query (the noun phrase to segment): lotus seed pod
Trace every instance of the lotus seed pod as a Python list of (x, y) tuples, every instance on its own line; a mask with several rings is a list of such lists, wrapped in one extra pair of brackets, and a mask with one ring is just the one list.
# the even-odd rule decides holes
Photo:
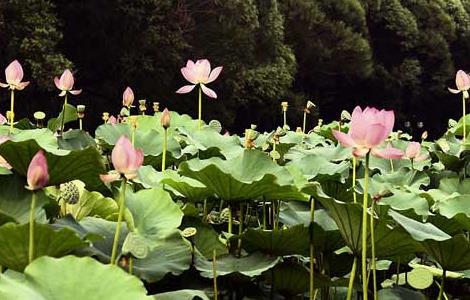
[(107, 112), (103, 112), (102, 116), (102, 120), (106, 123), (108, 121), (109, 117), (109, 113)]
[(141, 114), (145, 114), (146, 109), (147, 111), (146, 105), (146, 101), (145, 99), (141, 99), (140, 101), (139, 99), (139, 112), (140, 110)]
[(156, 115), (159, 111), (159, 107), (160, 103), (158, 102), (153, 102), (153, 106), (154, 114)]
[(80, 196), (79, 188), (78, 187), (75, 183), (71, 181), (60, 185), (60, 197), (70, 204), (74, 204), (78, 203)]
[(182, 232), (182, 236), (186, 238), (192, 237), (192, 236), (196, 235), (197, 231), (197, 229), (193, 227), (189, 227), (185, 228)]
[(288, 102), (286, 101), (282, 102), (281, 103), (282, 111), (285, 112), (287, 111), (288, 107)]

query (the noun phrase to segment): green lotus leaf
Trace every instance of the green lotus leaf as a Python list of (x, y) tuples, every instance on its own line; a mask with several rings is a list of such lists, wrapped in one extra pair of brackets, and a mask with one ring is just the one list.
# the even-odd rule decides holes
[[(135, 133), (135, 139), (134, 144), (136, 148), (142, 149), (145, 157), (145, 164), (151, 164), (160, 167), (161, 165), (161, 159), (163, 148), (163, 144), (164, 134), (156, 130), (147, 130), (141, 129), (139, 125)], [(112, 149), (118, 139), (122, 136), (127, 136), (130, 140), (132, 136), (132, 129), (130, 125), (122, 123), (124, 124), (108, 124), (100, 125), (96, 130), (95, 134), (96, 138), (102, 140), (106, 144), (106, 148)], [(172, 161), (181, 157), (181, 147), (175, 138), (172, 130), (169, 129), (167, 149), (168, 152), (167, 163)]]
[(111, 220), (117, 219), (118, 209), (117, 203), (114, 199), (104, 196), (98, 192), (90, 192), (84, 189), (81, 193), (79, 200), (76, 204), (67, 204), (67, 212), (72, 214), (76, 220), (80, 220), (87, 216), (98, 217)]
[[(32, 199), (32, 192), (24, 188), (26, 183), (24, 178), (18, 175), (14, 174), (10, 176), (0, 176), (0, 225), (9, 222), (16, 222), (22, 224), (28, 223), (31, 203)], [(35, 211), (35, 221), (41, 223), (46, 223), (46, 216), (43, 207), (50, 199), (41, 190), (37, 192), (37, 201)]]
[[(401, 169), (392, 173), (380, 174), (373, 176), (370, 180), (369, 189), (369, 193), (373, 195), (378, 194), (384, 191), (389, 190), (393, 190), (394, 188), (405, 187), (412, 191), (419, 191), (420, 187), (430, 185), (430, 178), (426, 173), (421, 171), (411, 170), (407, 168), (401, 168)], [(359, 181), (362, 187), (364, 183), (364, 179), (360, 179)]]
[[(61, 108), (61, 110), (58, 117), (49, 119), (47, 126), (50, 131), (54, 132), (61, 128), (62, 122), (66, 124), (70, 122), (75, 121), (79, 118), (78, 117), (76, 108), (72, 105), (68, 103), (65, 107), (65, 117), (63, 117), (63, 112)], [(61, 120), (64, 118), (64, 121)]]
[(384, 205), (389, 206), (393, 209), (398, 211), (402, 211), (412, 209), (418, 215), (422, 216), (426, 216), (431, 215), (429, 208), (428, 201), (423, 197), (421, 195), (414, 192), (409, 192), (397, 189), (393, 189), (393, 195), (387, 197), (381, 198), (378, 202), (379, 205)]
[(426, 298), (422, 293), (401, 287), (395, 287), (393, 288), (381, 289), (378, 293), (378, 298), (382, 300), (425, 300)]
[[(101, 156), (96, 148), (91, 147), (81, 150), (70, 151), (57, 149), (56, 145), (54, 149), (49, 145), (44, 148), (49, 168), (49, 185), (57, 185), (77, 179), (85, 183), (88, 190), (106, 191), (107, 189), (100, 179), (98, 175), (106, 173), (104, 167)], [(39, 151), (40, 145), (34, 140), (27, 140), (19, 142), (8, 141), (0, 145), (0, 155), (4, 157), (17, 173), (26, 177), (27, 170), (32, 157)]]
[(286, 169), (277, 165), (265, 154), (257, 150), (246, 150), (239, 156), (232, 159), (224, 160), (216, 157), (204, 160), (194, 159), (184, 162), (180, 164), (179, 173), (197, 180), (206, 185), (209, 190), (225, 201), (239, 201), (255, 199), (262, 196), (267, 200), (273, 199), (306, 201), (306, 197), (294, 186), (292, 177)]
[(62, 136), (58, 138), (58, 144), (61, 149), (68, 150), (81, 150), (91, 146), (92, 147), (96, 147), (96, 142), (87, 132), (79, 130), (70, 130), (65, 132)]
[(352, 157), (351, 149), (345, 148), (339, 145), (333, 146), (335, 145), (324, 145), (321, 147), (315, 147), (310, 149), (306, 149), (299, 147), (301, 146), (296, 146), (290, 149), (289, 152), (285, 155), (285, 159), (293, 161), (300, 159), (305, 156), (309, 156), (320, 157), (330, 162), (339, 162), (344, 161)]
[(180, 290), (176, 291), (161, 293), (154, 295), (155, 299), (156, 300), (191, 300), (196, 299), (209, 300), (208, 296), (202, 291), (197, 290), (183, 289), (185, 290)]
[(441, 241), (431, 240), (427, 240), (422, 243), (425, 250), (430, 255), (440, 264), (443, 269), (451, 271), (462, 271), (470, 268), (470, 258), (468, 254), (470, 250), (470, 243), (464, 234), (459, 234), (449, 239)]
[(419, 241), (432, 240), (439, 241), (443, 241), (447, 240), (452, 237), (446, 233), (435, 226), (431, 223), (423, 223), (412, 219), (398, 213), (392, 210), (389, 210), (388, 213), (395, 221), (409, 233), (414, 240)]
[(426, 289), (432, 285), (433, 283), (433, 275), (431, 272), (426, 269), (422, 268), (416, 268), (411, 271), (407, 273), (407, 281), (410, 286), (416, 289)]
[(294, 166), (300, 169), (302, 173), (307, 180), (312, 180), (318, 177), (322, 176), (326, 176), (329, 178), (333, 178), (342, 182), (345, 182), (345, 180), (349, 175), (350, 163), (346, 161), (339, 163), (334, 163), (330, 162), (326, 159), (320, 156), (312, 155), (307, 155), (300, 159), (293, 161), (288, 164), (290, 166)]
[[(361, 253), (362, 227), (362, 205), (357, 203), (349, 203), (341, 202), (329, 197), (323, 193), (318, 183), (311, 186), (309, 191), (328, 211), (330, 215), (335, 221), (344, 240), (353, 253), (357, 255)], [(394, 258), (410, 254), (421, 249), (418, 243), (414, 242), (410, 237), (408, 233), (399, 227), (392, 228), (387, 223), (380, 219), (374, 219), (376, 258)], [(369, 229), (368, 243), (370, 246), (370, 231)]]
[[(21, 271), (27, 266), (28, 262), (29, 238), (29, 224), (18, 225), (13, 223), (8, 223), (0, 227), (0, 242), (2, 246), (0, 249), (0, 265), (7, 267), (14, 270)], [(50, 225), (42, 224), (35, 224), (35, 233), (34, 237), (35, 253), (35, 257), (46, 256), (60, 257), (67, 254), (78, 248), (86, 247), (88, 243), (82, 240), (76, 233), (71, 230), (66, 228), (56, 231)]]
[(80, 258), (73, 256), (66, 256), (61, 258), (43, 257), (37, 259), (25, 269), (25, 276), (24, 280), (16, 280), (2, 274), (0, 276), (0, 298), (7, 300), (22, 299), (49, 300), (73, 300), (77, 299), (98, 300), (106, 299), (123, 300), (133, 299), (134, 300), (148, 300), (153, 298), (146, 295), (146, 290), (142, 282), (135, 277), (127, 274), (121, 269), (113, 265), (104, 265), (91, 258), (87, 257)]
[[(216, 272), (218, 277), (227, 275), (237, 273), (250, 277), (255, 277), (272, 268), (279, 262), (280, 258), (276, 256), (274, 257), (256, 252), (240, 258), (230, 255), (218, 257), (216, 261)], [(195, 256), (195, 268), (200, 271), (202, 276), (208, 278), (213, 278), (213, 263), (201, 256)]]
[(183, 152), (194, 154), (198, 152), (200, 157), (222, 156), (227, 159), (231, 159), (240, 155), (244, 150), (240, 141), (236, 136), (226, 136), (209, 127), (204, 127), (199, 130), (179, 129), (180, 133), (185, 136), (184, 140), (187, 145), (188, 149), (184, 148)]
[(219, 240), (219, 234), (208, 224), (203, 223), (200, 218), (190, 217), (185, 217), (182, 224), (181, 228), (194, 227), (197, 231), (195, 236), (191, 237), (195, 247), (202, 255), (208, 259), (212, 259), (213, 254), (213, 250), (216, 250), (216, 256), (228, 254), (228, 250), (226, 246)]
[(126, 205), (132, 216), (133, 222), (133, 227), (135, 231), (151, 240), (156, 240), (164, 237), (169, 233), (180, 226), (183, 217), (183, 213), (177, 204), (173, 202), (169, 194), (161, 188), (153, 188), (148, 190), (141, 190), (135, 193), (128, 191), (126, 194)]
[[(198, 120), (192, 119), (189, 115), (185, 114), (180, 114), (174, 111), (170, 111), (171, 123), (170, 129), (179, 128), (184, 128), (188, 130), (194, 130), (198, 129)], [(163, 128), (160, 121), (162, 112), (158, 112), (155, 116), (145, 115), (141, 115), (137, 116), (137, 120), (139, 129), (144, 131), (149, 130), (155, 130), (163, 132)]]

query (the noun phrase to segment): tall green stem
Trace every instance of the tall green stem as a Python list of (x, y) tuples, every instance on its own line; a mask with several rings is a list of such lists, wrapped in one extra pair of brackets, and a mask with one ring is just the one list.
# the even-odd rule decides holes
[(372, 200), (371, 207), (370, 227), (371, 241), (371, 257), (372, 261), (371, 264), (373, 279), (373, 290), (374, 300), (378, 300), (377, 287), (376, 266), (375, 245), (375, 239), (374, 218), (374, 200)]
[(228, 216), (229, 214), (228, 219), (228, 233), (231, 234), (232, 234), (232, 211), (230, 203), (228, 206), (228, 213), (229, 211)]
[(367, 226), (368, 193), (369, 177), (369, 153), (367, 153), (365, 161), (365, 176), (364, 180), (363, 203), (362, 227), (362, 276), (363, 298), (365, 300), (369, 298), (367, 293), (368, 289), (367, 272), (367, 235), (368, 231)]
[(82, 130), (83, 130), (83, 122), (81, 118), (79, 120), (79, 129)]
[(30, 210), (29, 219), (29, 240), (28, 259), (29, 264), (33, 261), (34, 257), (34, 232), (35, 212), (36, 200), (37, 194), (36, 196), (36, 191), (32, 191), (32, 198)]
[(118, 216), (117, 225), (115, 232), (113, 243), (111, 258), (110, 264), (116, 264), (117, 251), (121, 230), (121, 224), (123, 219), (125, 203), (125, 193), (127, 182), (126, 178), (124, 177), (123, 176), (119, 197), (119, 212)]
[(310, 259), (310, 277), (309, 296), (309, 300), (313, 300), (315, 295), (314, 292), (314, 264), (315, 256), (313, 234), (314, 222), (315, 200), (312, 196), (311, 198), (310, 205)]
[(216, 265), (216, 249), (213, 249), (212, 269), (213, 275), (213, 282), (214, 296), (214, 300), (217, 300), (218, 298), (217, 280)]
[(308, 113), (304, 112), (303, 119), (303, 131), (304, 135), (306, 131), (306, 120), (307, 114)]
[(241, 255), (241, 251), (242, 241), (241, 236), (243, 232), (244, 214), (244, 205), (242, 202), (240, 205), (240, 216), (239, 220), (238, 243), (238, 255)]
[(287, 125), (286, 112), (287, 111), (283, 111), (283, 126), (285, 127)]
[(131, 276), (133, 274), (133, 270), (134, 264), (133, 256), (131, 254), (129, 257), (129, 263), (128, 272)]
[(10, 131), (14, 130), (13, 129), (14, 123), (14, 91), (12, 88), (11, 92), (10, 103)]
[(437, 300), (441, 300), (444, 292), (444, 287), (446, 274), (446, 270), (443, 270), (443, 274), (440, 287), (439, 294)]
[(350, 275), (348, 287), (347, 298), (345, 299), (350, 300), (352, 299), (352, 294), (355, 277), (356, 273), (357, 265), (357, 258), (358, 257), (354, 256), (353, 262)]
[(67, 95), (68, 97), (67, 92), (64, 97), (64, 101), (62, 113), (61, 128), (61, 134), (62, 136), (64, 131), (65, 117), (65, 111), (67, 103)]
[(201, 87), (199, 84), (198, 95), (198, 129), (201, 129), (202, 123), (202, 96)]
[(356, 168), (357, 160), (355, 156), (353, 156), (352, 161), (352, 181), (353, 199), (355, 204), (357, 201), (357, 197), (355, 189), (356, 183)]
[(466, 94), (462, 93), (462, 104), (463, 122), (463, 142), (465, 142), (466, 138), (466, 114), (465, 95)]
[(166, 162), (167, 144), (167, 128), (165, 128), (164, 131), (163, 151), (162, 154), (162, 167), (161, 169), (163, 174), (165, 172), (166, 166)]

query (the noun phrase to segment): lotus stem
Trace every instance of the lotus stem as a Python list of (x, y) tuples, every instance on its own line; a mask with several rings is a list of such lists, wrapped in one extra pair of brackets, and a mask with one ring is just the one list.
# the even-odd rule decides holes
[(133, 125), (132, 127), (131, 136), (131, 142), (134, 147), (135, 145), (135, 133), (136, 129)]
[(397, 287), (399, 285), (399, 281), (400, 267), (400, 259), (398, 259), (397, 262), (396, 278), (396, 283)]
[(240, 205), (240, 212), (239, 223), (239, 227), (238, 236), (239, 234), (238, 241), (238, 254), (241, 255), (241, 251), (242, 241), (241, 236), (243, 232), (244, 213), (244, 205), (242, 202)]
[(356, 183), (356, 170), (357, 160), (355, 156), (353, 156), (352, 161), (352, 181), (353, 199), (354, 203), (358, 202), (357, 201), (357, 197), (355, 189)]
[(212, 264), (213, 280), (214, 298), (214, 300), (217, 300), (218, 298), (217, 280), (216, 265), (216, 249), (213, 249), (213, 257)]
[(313, 300), (315, 296), (314, 291), (315, 293), (314, 284), (314, 267), (315, 253), (313, 236), (314, 222), (315, 201), (314, 197), (311, 197), (310, 204), (310, 257), (310, 268), (309, 272), (310, 277), (309, 294), (309, 300)]
[(232, 211), (230, 203), (228, 206), (229, 217), (228, 215), (228, 233), (231, 234), (232, 234)]
[(34, 230), (35, 216), (35, 212), (36, 200), (37, 196), (35, 191), (33, 191), (32, 194), (32, 198), (30, 210), (29, 221), (29, 240), (28, 259), (29, 264), (33, 261), (34, 257)]
[(390, 164), (391, 172), (394, 172), (394, 167), (393, 160), (391, 159), (389, 159)]
[(167, 128), (165, 128), (164, 131), (163, 152), (162, 153), (162, 173), (165, 173), (166, 166), (166, 162), (167, 146), (167, 136), (168, 138)]
[(64, 132), (65, 116), (65, 111), (67, 103), (67, 92), (64, 97), (64, 102), (62, 112), (61, 128), (61, 134), (62, 136)]
[(10, 103), (10, 132), (12, 132), (14, 127), (14, 91), (12, 88), (11, 92)]
[(128, 272), (131, 276), (133, 274), (133, 270), (134, 264), (133, 256), (131, 254), (129, 257), (129, 263)]
[(303, 118), (303, 131), (304, 135), (306, 131), (306, 123), (307, 113), (308, 112), (304, 111)]
[(79, 129), (82, 130), (83, 130), (83, 123), (81, 117), (79, 120)]
[(206, 223), (207, 221), (208, 210), (207, 205), (207, 199), (204, 199), (203, 206), (203, 222)]
[(446, 274), (446, 270), (444, 268), (443, 273), (443, 274), (441, 282), (438, 296), (437, 300), (441, 300), (444, 293), (444, 287)]
[(374, 200), (372, 200), (371, 207), (371, 212), (370, 223), (371, 229), (370, 227), (371, 241), (371, 252), (372, 266), (371, 264), (373, 279), (373, 290), (374, 300), (378, 300), (377, 287), (376, 264), (375, 247), (375, 239), (374, 218)]
[(202, 125), (202, 96), (201, 87), (199, 84), (198, 95), (198, 129), (201, 129)]
[(348, 287), (347, 298), (345, 299), (349, 300), (353, 299), (352, 298), (353, 285), (354, 283), (357, 267), (357, 258), (358, 257), (354, 256), (353, 263), (351, 270)]
[(111, 258), (110, 264), (116, 264), (117, 251), (121, 229), (121, 224), (123, 219), (125, 203), (125, 193), (127, 182), (126, 178), (124, 177), (123, 176), (119, 197), (119, 212), (118, 216), (117, 225), (115, 232), (113, 243)]
[(465, 142), (466, 138), (466, 110), (465, 95), (466, 94), (462, 93), (462, 104), (463, 122), (463, 142)]
[(266, 208), (266, 203), (263, 199), (263, 207), (262, 205), (263, 211), (263, 230), (266, 230), (266, 213), (267, 215)]
[(362, 269), (362, 277), (363, 299), (368, 300), (368, 296), (367, 292), (368, 290), (367, 269), (367, 235), (368, 231), (367, 226), (367, 220), (368, 198), (369, 172), (369, 159), (370, 153), (367, 153), (365, 160), (365, 175), (364, 180), (363, 203), (362, 227)]
[(286, 112), (288, 111), (284, 110), (283, 113), (283, 127), (286, 127), (287, 123)]

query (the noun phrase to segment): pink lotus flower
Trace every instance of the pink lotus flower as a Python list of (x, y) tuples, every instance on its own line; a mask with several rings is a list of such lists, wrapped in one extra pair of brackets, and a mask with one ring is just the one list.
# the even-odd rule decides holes
[(21, 82), (23, 78), (24, 75), (22, 67), (20, 63), (16, 60), (12, 61), (5, 70), (6, 82), (8, 83), (1, 83), (0, 81), (0, 87), (6, 88), (10, 88), (12, 90), (22, 90), (30, 83), (29, 81), (25, 82)]
[(42, 188), (48, 184), (49, 178), (48, 167), (46, 157), (44, 154), (43, 150), (39, 150), (36, 154), (32, 159), (29, 165), (27, 173), (27, 181), (28, 185), (26, 188), (30, 190), (37, 190)]
[(417, 142), (410, 142), (407, 147), (405, 151), (405, 155), (404, 156), (409, 159), (411, 159), (415, 161), (423, 161), (427, 159), (429, 155), (425, 154), (421, 154), (421, 144)]
[(3, 116), (0, 112), (0, 125), (5, 125), (3, 124), (7, 123), (7, 118), (6, 120), (5, 116)]
[(456, 74), (455, 81), (457, 89), (448, 88), (448, 90), (452, 93), (457, 94), (461, 92), (464, 93), (465, 98), (468, 98), (468, 91), (470, 88), (470, 77), (467, 73), (462, 70), (459, 70)]
[(69, 69), (66, 69), (61, 76), (60, 79), (57, 77), (54, 78), (54, 82), (56, 86), (62, 92), (58, 95), (61, 96), (65, 96), (67, 92), (71, 93), (73, 95), (77, 95), (81, 93), (82, 92), (81, 88), (80, 90), (72, 90), (74, 83), (74, 79), (73, 75)]
[(345, 147), (353, 147), (353, 155), (357, 157), (363, 157), (370, 152), (373, 155), (383, 158), (394, 159), (400, 158), (404, 155), (401, 150), (391, 147), (383, 149), (378, 148), (386, 139), (392, 131), (394, 123), (394, 111), (379, 110), (367, 107), (364, 111), (358, 106), (353, 111), (350, 124), (349, 132), (346, 134), (336, 130), (332, 131), (337, 140)]
[(176, 93), (182, 94), (191, 92), (197, 84), (199, 84), (203, 92), (208, 96), (212, 98), (217, 98), (217, 94), (211, 89), (210, 89), (204, 85), (212, 82), (217, 79), (221, 72), (223, 67), (221, 66), (214, 68), (211, 72), (211, 67), (209, 62), (207, 59), (197, 60), (195, 64), (191, 59), (187, 61), (186, 67), (181, 68), (181, 72), (185, 79), (193, 85), (186, 85), (177, 90)]
[(129, 87), (127, 87), (123, 93), (122, 100), (122, 102), (123, 106), (128, 107), (128, 108), (131, 107), (134, 101), (134, 95), (133, 90)]
[(101, 180), (106, 183), (108, 183), (120, 179), (120, 174), (124, 175), (128, 179), (134, 179), (137, 175), (137, 171), (142, 165), (144, 157), (143, 151), (140, 149), (135, 149), (127, 137), (121, 136), (114, 147), (111, 156), (113, 165), (115, 169), (115, 172), (111, 172), (105, 175), (100, 175)]

